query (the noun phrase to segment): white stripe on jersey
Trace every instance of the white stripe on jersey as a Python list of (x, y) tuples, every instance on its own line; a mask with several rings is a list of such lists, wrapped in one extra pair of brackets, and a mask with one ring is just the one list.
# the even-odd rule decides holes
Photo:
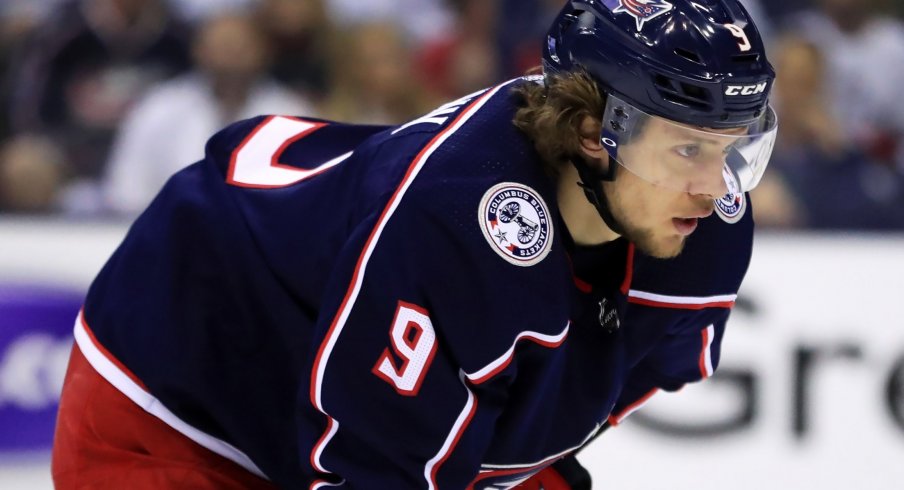
[(651, 293), (631, 289), (628, 294), (629, 297), (670, 304), (687, 305), (698, 305), (714, 303), (719, 303), (734, 302), (737, 298), (737, 294), (722, 295), (704, 296), (700, 297), (696, 296), (673, 296)]
[(476, 398), (465, 382), (463, 376), (463, 371), (460, 375), (462, 383), (469, 396), (464, 406), (442, 446), (437, 454), (426, 463), (424, 470), (424, 476), (428, 484), (428, 490), (435, 490), (436, 486), (434, 473), (438, 465), (449, 456), (457, 443), (458, 439), (468, 424), (476, 409)]
[(715, 329), (713, 325), (710, 325), (701, 331), (703, 346), (701, 352), (700, 366), (701, 370), (701, 374), (704, 379), (712, 376), (714, 369), (712, 364), (711, 349), (715, 334)]
[(328, 419), (328, 428), (322, 442), (314, 447), (313, 453), (312, 462), (316, 470), (325, 473), (330, 473), (322, 467), (320, 460), (326, 441), (330, 440), (334, 436), (338, 429), (339, 425), (338, 421), (330, 417)]
[(318, 490), (322, 488), (339, 486), (344, 484), (344, 480), (339, 483), (331, 483), (319, 480), (311, 484), (308, 490)]
[(534, 341), (538, 343), (552, 347), (556, 346), (564, 340), (569, 330), (570, 322), (568, 322), (562, 332), (556, 335), (548, 335), (530, 331), (525, 331), (518, 334), (511, 346), (504, 354), (483, 368), (473, 373), (466, 374), (467, 378), (476, 384), (482, 383), (495, 371), (502, 368), (510, 362), (512, 358), (516, 344), (522, 339), (526, 339)]
[(647, 403), (652, 396), (658, 392), (660, 388), (654, 388), (618, 414), (610, 416), (610, 424), (614, 426), (619, 424), (627, 417)]
[(201, 431), (182, 420), (175, 415), (156, 398), (135, 382), (98, 348), (90, 334), (81, 310), (75, 322), (74, 335), (77, 345), (93, 368), (114, 387), (143, 409), (183, 435), (207, 449), (236, 463), (247, 470), (263, 478), (268, 479), (266, 475), (241, 451), (228, 443)]
[(484, 473), (494, 471), (514, 469), (528, 469), (544, 465), (560, 458), (565, 455), (577, 450), (598, 433), (602, 426), (601, 424), (597, 424), (591, 432), (577, 445), (545, 458), (537, 462), (524, 464), (482, 464), (480, 473)]

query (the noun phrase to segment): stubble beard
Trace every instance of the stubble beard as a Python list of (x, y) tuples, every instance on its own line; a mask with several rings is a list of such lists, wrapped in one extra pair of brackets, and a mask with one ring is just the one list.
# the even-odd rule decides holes
[(633, 226), (628, 223), (624, 223), (624, 237), (631, 242), (635, 244), (635, 247), (647, 255), (661, 259), (671, 259), (677, 257), (683, 251), (686, 240), (686, 237), (671, 237), (657, 238), (651, 230)]
[(606, 198), (610, 212), (622, 229), (622, 236), (630, 242), (634, 243), (635, 247), (645, 254), (659, 259), (669, 259), (677, 257), (683, 250), (687, 238), (676, 235), (672, 236), (657, 237), (652, 229), (643, 227), (628, 218), (625, 207), (617, 195), (608, 194)]

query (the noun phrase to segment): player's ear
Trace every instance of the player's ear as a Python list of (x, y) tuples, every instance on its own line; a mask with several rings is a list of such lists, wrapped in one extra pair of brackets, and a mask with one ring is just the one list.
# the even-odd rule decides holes
[(601, 121), (590, 116), (584, 116), (580, 124), (579, 131), (579, 137), (581, 148), (592, 160), (605, 160), (607, 153), (600, 141)]

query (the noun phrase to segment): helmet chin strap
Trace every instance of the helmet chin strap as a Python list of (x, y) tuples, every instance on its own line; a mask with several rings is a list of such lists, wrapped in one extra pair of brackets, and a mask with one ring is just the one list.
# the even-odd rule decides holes
[[(569, 160), (579, 173), (580, 180), (577, 184), (583, 191), (586, 198), (595, 208), (605, 223), (611, 230), (619, 235), (624, 236), (624, 228), (611, 212), (608, 199), (603, 189), (603, 182), (611, 182), (615, 180), (618, 164), (610, 160), (610, 164), (605, 172), (601, 172), (588, 165), (589, 157), (577, 154), (572, 154)], [(596, 158), (597, 168), (604, 168), (602, 160)]]

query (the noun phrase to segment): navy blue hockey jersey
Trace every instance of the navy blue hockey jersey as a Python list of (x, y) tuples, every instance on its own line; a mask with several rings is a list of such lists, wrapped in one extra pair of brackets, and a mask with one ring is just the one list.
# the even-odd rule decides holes
[(399, 127), (360, 126), (292, 117), (261, 117), (233, 124), (208, 141), (205, 159), (176, 174), (137, 221), (92, 285), (76, 328), (76, 341), (94, 367), (128, 397), (186, 436), (285, 488), (428, 489), (510, 488), (581, 446), (605, 426), (617, 424), (659, 389), (672, 390), (711, 375), (719, 361), (719, 346), (729, 312), (749, 261), (753, 226), (749, 215), (731, 226), (714, 217), (703, 219), (678, 259), (651, 259), (621, 239), (597, 250), (574, 247), (559, 214), (553, 186), (529, 140), (510, 123), (518, 102), (511, 89), (518, 80), (449, 103), (421, 118)]

